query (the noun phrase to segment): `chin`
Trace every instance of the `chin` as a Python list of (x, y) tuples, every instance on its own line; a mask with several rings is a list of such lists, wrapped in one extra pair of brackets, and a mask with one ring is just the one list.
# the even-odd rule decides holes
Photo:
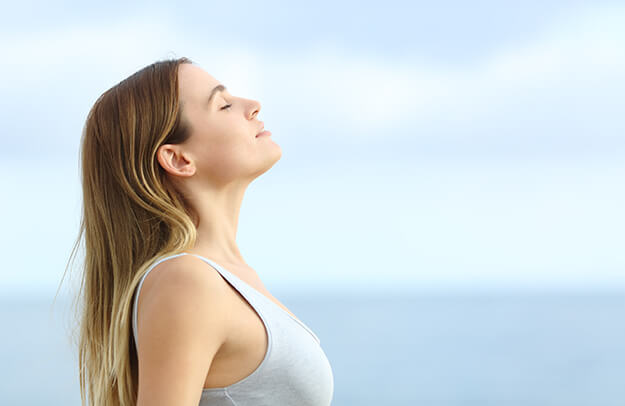
[(266, 159), (262, 161), (262, 164), (260, 164), (258, 169), (256, 172), (254, 177), (257, 177), (268, 171), (270, 169), (279, 161), (282, 155), (282, 150), (278, 147), (276, 153), (266, 157)]

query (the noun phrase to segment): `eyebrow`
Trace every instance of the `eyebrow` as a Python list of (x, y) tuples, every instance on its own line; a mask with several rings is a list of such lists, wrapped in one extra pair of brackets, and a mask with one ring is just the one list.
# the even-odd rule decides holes
[(214, 97), (217, 93), (218, 92), (227, 90), (225, 86), (220, 84), (213, 88), (209, 96), (207, 101), (207, 105), (210, 105), (211, 102)]

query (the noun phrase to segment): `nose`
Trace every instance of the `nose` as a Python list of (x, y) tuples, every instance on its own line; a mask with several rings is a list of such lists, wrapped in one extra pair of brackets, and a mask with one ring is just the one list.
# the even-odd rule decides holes
[(257, 116), (261, 108), (261, 103), (255, 100), (252, 100), (252, 103), (251, 103), (249, 119), (252, 119)]

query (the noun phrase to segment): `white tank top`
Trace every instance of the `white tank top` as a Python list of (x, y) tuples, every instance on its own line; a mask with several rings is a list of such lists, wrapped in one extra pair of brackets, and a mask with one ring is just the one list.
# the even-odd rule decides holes
[(241, 294), (261, 318), (267, 332), (268, 342), (266, 353), (262, 363), (250, 375), (235, 383), (225, 387), (203, 389), (199, 406), (329, 406), (333, 397), (334, 381), (332, 369), (318, 338), (309, 327), (245, 282), (213, 261), (195, 254), (183, 253), (158, 259), (148, 270), (139, 283), (135, 293), (132, 318), (134, 339), (137, 347), (137, 305), (140, 289), (148, 273), (160, 262), (183, 255), (193, 255), (201, 259), (218, 271), (223, 278)]

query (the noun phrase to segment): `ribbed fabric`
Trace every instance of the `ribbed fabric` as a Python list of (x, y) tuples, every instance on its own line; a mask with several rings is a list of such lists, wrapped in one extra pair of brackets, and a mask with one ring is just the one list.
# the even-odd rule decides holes
[(138, 285), (135, 293), (133, 309), (133, 334), (137, 346), (137, 305), (140, 289), (148, 273), (160, 262), (183, 255), (193, 255), (201, 259), (213, 268), (242, 295), (262, 319), (268, 336), (268, 344), (265, 356), (261, 364), (251, 374), (239, 381), (226, 387), (203, 389), (199, 406), (327, 406), (331, 404), (334, 387), (334, 380), (331, 366), (321, 346), (318, 338), (309, 327), (242, 280), (213, 261), (195, 254), (182, 253), (158, 259), (148, 270)]

